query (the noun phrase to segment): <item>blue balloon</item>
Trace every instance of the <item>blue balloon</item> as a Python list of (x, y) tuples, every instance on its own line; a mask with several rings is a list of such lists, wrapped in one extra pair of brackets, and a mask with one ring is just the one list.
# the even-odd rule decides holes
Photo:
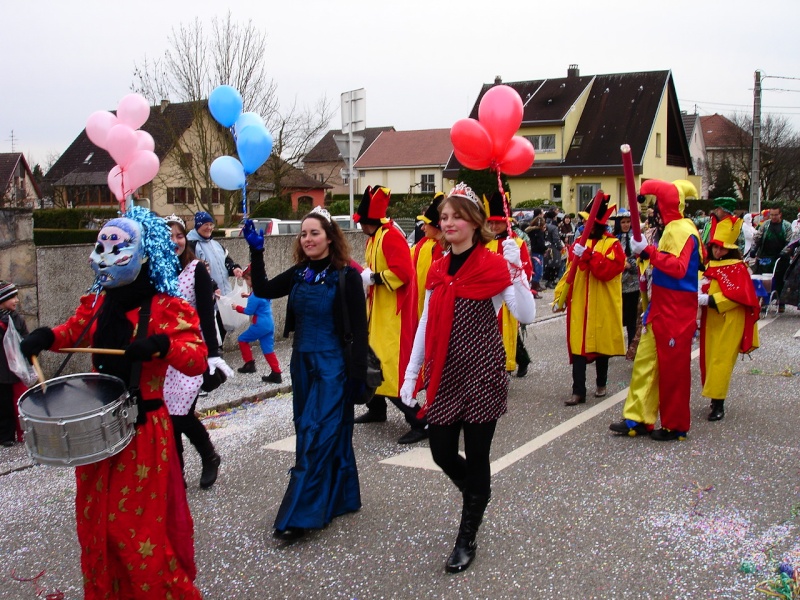
[(237, 153), (247, 175), (254, 173), (269, 158), (272, 148), (273, 142), (272, 137), (264, 126), (250, 125), (237, 132), (236, 139)]
[(230, 156), (220, 156), (211, 163), (210, 170), (210, 175), (213, 182), (222, 189), (233, 191), (243, 188), (245, 184), (245, 172), (242, 163), (234, 157)]
[(209, 96), (208, 103), (210, 112), (216, 121), (221, 125), (225, 127), (232, 127), (243, 110), (243, 100), (238, 90), (228, 85), (220, 85), (213, 90)]
[(266, 126), (263, 118), (258, 113), (252, 112), (245, 112), (240, 114), (234, 125), (234, 131), (237, 132), (241, 131), (246, 127), (252, 125), (262, 127)]

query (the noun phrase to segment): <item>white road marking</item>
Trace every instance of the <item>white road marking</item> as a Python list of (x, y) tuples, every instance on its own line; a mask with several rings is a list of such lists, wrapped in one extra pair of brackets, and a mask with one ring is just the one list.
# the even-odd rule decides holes
[[(491, 467), (492, 475), (498, 473), (558, 438), (623, 401), (627, 398), (629, 388), (625, 388), (612, 396), (584, 410), (580, 413), (492, 462)], [(379, 463), (389, 465), (430, 470), (441, 470), (433, 461), (428, 447), (417, 447), (383, 460)], [(267, 449), (294, 452), (296, 436), (292, 436), (261, 447)], [(776, 317), (766, 319), (760, 319), (757, 323), (759, 330), (774, 321)], [(700, 353), (699, 348), (693, 351), (691, 355), (692, 360), (698, 357)]]

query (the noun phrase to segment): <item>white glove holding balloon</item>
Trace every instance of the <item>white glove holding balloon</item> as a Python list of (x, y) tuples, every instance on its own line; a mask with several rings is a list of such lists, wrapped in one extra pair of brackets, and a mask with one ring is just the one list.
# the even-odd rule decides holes
[(503, 255), (504, 257), (509, 264), (515, 267), (521, 267), (521, 256), (520, 249), (516, 242), (513, 238), (507, 238), (502, 241)]

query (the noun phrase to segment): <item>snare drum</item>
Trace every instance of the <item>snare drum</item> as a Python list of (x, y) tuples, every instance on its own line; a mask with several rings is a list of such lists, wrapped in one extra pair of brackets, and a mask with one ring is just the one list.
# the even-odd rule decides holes
[(35, 462), (46, 465), (70, 467), (98, 462), (123, 450), (133, 436), (138, 409), (121, 379), (108, 375), (93, 373), (82, 373), (55, 378), (45, 382), (46, 390), (42, 391), (42, 384), (32, 387), (19, 398), (19, 419), (28, 453)]

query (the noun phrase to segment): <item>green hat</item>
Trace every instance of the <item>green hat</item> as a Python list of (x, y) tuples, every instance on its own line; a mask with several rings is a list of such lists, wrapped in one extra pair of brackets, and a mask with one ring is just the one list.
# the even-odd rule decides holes
[(714, 199), (714, 208), (721, 208), (727, 212), (733, 214), (736, 207), (736, 199), (729, 197), (721, 197)]

